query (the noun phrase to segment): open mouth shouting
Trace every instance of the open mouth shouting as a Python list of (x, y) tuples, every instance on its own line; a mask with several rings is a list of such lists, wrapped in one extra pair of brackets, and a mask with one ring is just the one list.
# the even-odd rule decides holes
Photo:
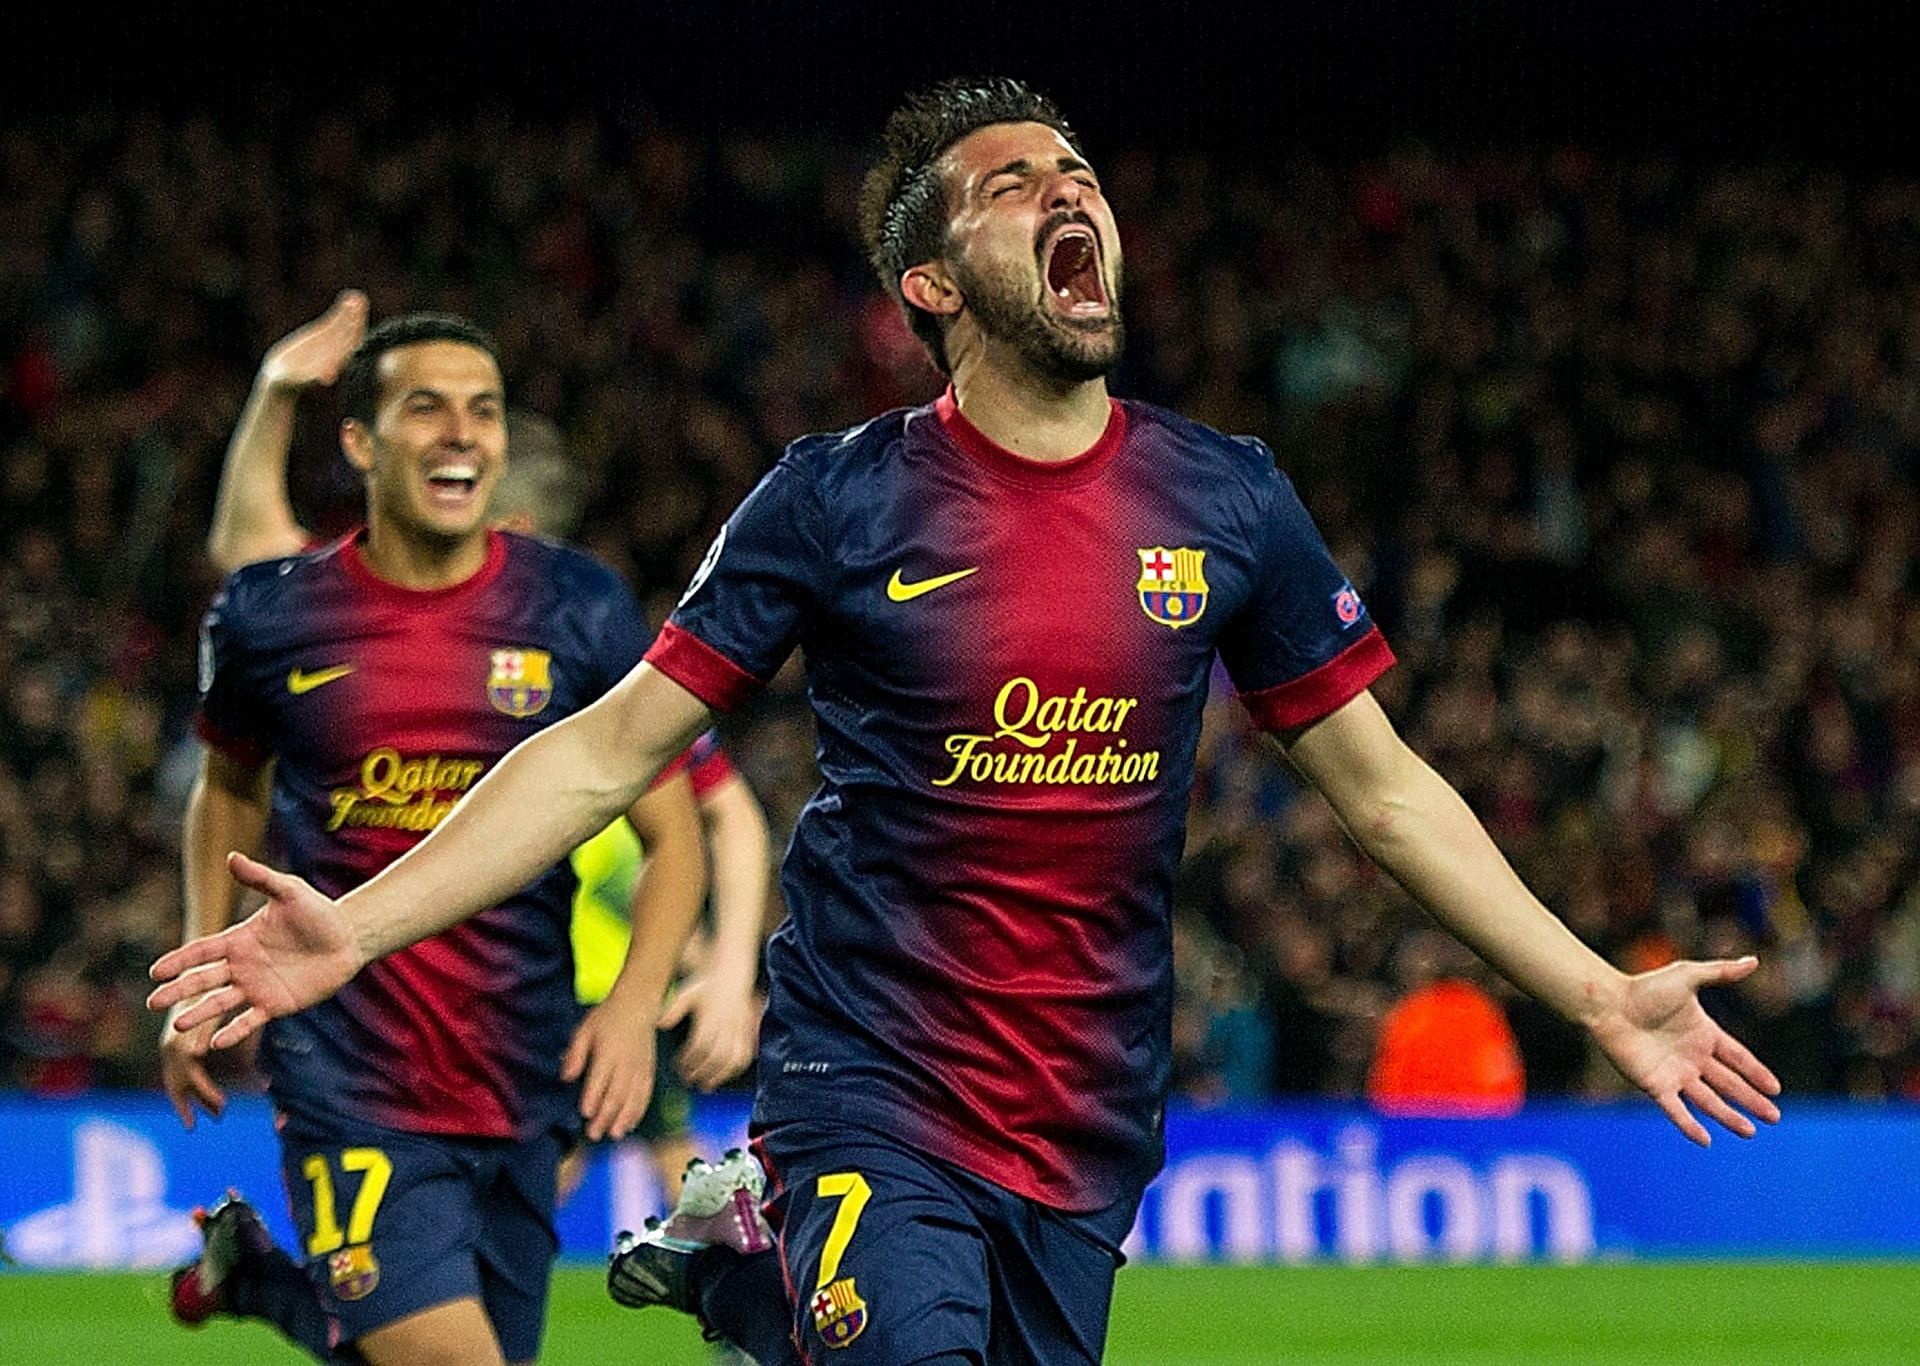
[(1099, 242), (1092, 228), (1079, 222), (1068, 222), (1049, 239), (1043, 249), (1042, 264), (1047, 294), (1054, 309), (1070, 320), (1094, 320), (1106, 318), (1110, 312), (1110, 301), (1101, 269)]

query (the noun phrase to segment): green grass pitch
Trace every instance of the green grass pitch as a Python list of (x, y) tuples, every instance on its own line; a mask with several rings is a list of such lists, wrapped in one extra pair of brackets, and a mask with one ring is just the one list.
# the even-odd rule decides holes
[[(1920, 1263), (1627, 1264), (1570, 1268), (1128, 1268), (1120, 1274), (1108, 1359), (1115, 1366), (1221, 1366), (1260, 1363), (1792, 1363), (1920, 1362)], [(219, 1321), (195, 1333), (176, 1327), (164, 1314), (164, 1276), (0, 1273), (0, 1362), (13, 1366), (266, 1366), (307, 1360), (256, 1325)], [(689, 1321), (666, 1311), (623, 1312), (604, 1297), (597, 1270), (570, 1266), (558, 1274), (544, 1361), (552, 1366), (700, 1365), (710, 1360)]]

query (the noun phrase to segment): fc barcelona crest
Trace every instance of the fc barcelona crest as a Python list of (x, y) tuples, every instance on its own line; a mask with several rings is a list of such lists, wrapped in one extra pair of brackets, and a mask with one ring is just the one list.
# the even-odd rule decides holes
[(856, 1293), (854, 1277), (847, 1277), (833, 1282), (819, 1290), (813, 1297), (810, 1304), (816, 1329), (829, 1348), (844, 1348), (860, 1335), (867, 1323), (867, 1305)]
[(357, 1244), (340, 1249), (328, 1257), (329, 1280), (334, 1296), (343, 1301), (352, 1301), (364, 1298), (379, 1284), (380, 1268), (368, 1244)]
[(1201, 549), (1155, 547), (1139, 549), (1141, 576), (1137, 586), (1143, 611), (1155, 622), (1176, 629), (1189, 625), (1204, 615), (1209, 589), (1204, 574), (1205, 551)]
[(489, 700), (497, 710), (517, 718), (529, 717), (542, 711), (551, 699), (552, 693), (550, 654), (540, 649), (498, 649), (492, 652), (487, 688)]

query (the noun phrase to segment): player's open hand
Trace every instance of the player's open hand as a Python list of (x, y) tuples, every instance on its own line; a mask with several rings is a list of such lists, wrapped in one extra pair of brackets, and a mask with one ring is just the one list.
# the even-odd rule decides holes
[(175, 1031), (190, 1031), (203, 1024), (224, 1020), (206, 1040), (210, 1049), (228, 1048), (251, 1037), (271, 1019), (288, 1015), (329, 998), (358, 972), (364, 961), (351, 928), (335, 904), (302, 880), (235, 853), (228, 856), (228, 868), (238, 883), (264, 894), (269, 900), (256, 914), (218, 934), (197, 939), (160, 957), (150, 968), (150, 976), (161, 984), (146, 999), (149, 1009), (162, 1010), (183, 1005), (172, 1021)]
[(268, 387), (296, 390), (335, 382), (346, 362), (365, 335), (369, 306), (366, 295), (356, 290), (343, 290), (326, 313), (295, 330), (268, 350), (261, 365), (261, 379)]
[(1711, 1142), (1707, 1129), (1688, 1108), (1689, 1104), (1743, 1138), (1757, 1132), (1751, 1115), (1775, 1124), (1781, 1112), (1771, 1098), (1782, 1090), (1778, 1078), (1743, 1045), (1713, 1021), (1697, 1000), (1701, 988), (1738, 982), (1759, 966), (1756, 958), (1705, 962), (1683, 961), (1627, 978), (1620, 1001), (1589, 1025), (1596, 1041), (1623, 1075), (1648, 1094), (1686, 1137), (1703, 1146)]
[(641, 1121), (651, 1099), (655, 1062), (655, 1023), (650, 1011), (630, 1009), (617, 995), (590, 1009), (578, 1027), (563, 1059), (561, 1075), (569, 1083), (584, 1078), (580, 1107), (590, 1141), (624, 1138)]
[(754, 991), (751, 979), (732, 987), (705, 976), (694, 975), (681, 983), (660, 1019), (661, 1029), (671, 1028), (683, 1019), (690, 1019), (689, 1033), (674, 1062), (681, 1078), (698, 1091), (709, 1092), (740, 1074), (755, 1057), (760, 1019), (764, 1003)]

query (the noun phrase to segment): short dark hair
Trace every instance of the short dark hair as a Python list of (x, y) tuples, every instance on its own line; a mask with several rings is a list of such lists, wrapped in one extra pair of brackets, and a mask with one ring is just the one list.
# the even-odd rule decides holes
[(869, 259), (885, 290), (900, 303), (909, 324), (943, 373), (949, 373), (942, 320), (909, 304), (901, 293), (900, 280), (909, 267), (938, 256), (945, 250), (948, 204), (934, 165), (949, 148), (979, 128), (1002, 123), (1038, 122), (1054, 129), (1078, 150), (1078, 139), (1053, 101), (1015, 78), (952, 79), (909, 96), (890, 116), (883, 132), (883, 155), (864, 180), (860, 204), (861, 231)]
[(449, 313), (417, 312), (389, 318), (370, 329), (343, 368), (338, 390), (344, 416), (371, 427), (376, 420), (380, 396), (379, 360), (386, 352), (403, 346), (432, 341), (454, 341), (478, 348), (499, 364), (498, 352), (490, 335), (466, 318)]

